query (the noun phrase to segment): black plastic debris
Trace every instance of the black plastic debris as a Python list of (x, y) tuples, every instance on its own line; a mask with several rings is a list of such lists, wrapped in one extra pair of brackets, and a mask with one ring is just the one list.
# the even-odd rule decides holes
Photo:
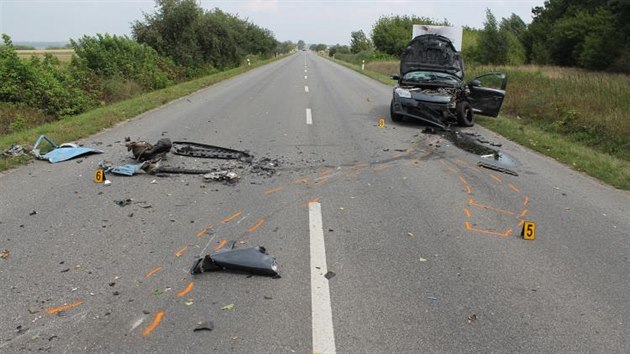
[(198, 143), (192, 142), (187, 142), (177, 141), (173, 143), (173, 153), (179, 155), (194, 157), (205, 158), (230, 159), (237, 159), (245, 162), (249, 162), (254, 158), (246, 152), (222, 147)]
[(119, 200), (114, 200), (114, 203), (119, 206), (122, 207), (124, 207), (132, 203), (132, 199), (123, 199)]
[(209, 271), (228, 270), (244, 272), (257, 275), (274, 276), (278, 276), (278, 265), (275, 258), (269, 255), (264, 247), (260, 246), (232, 250), (228, 248), (224, 248), (216, 253), (206, 256), (195, 261), (190, 271), (191, 274), (198, 274)]
[(204, 322), (199, 322), (197, 323), (197, 327), (193, 329), (193, 332), (197, 332), (206, 331), (210, 332), (211, 331), (214, 329), (214, 323), (211, 321), (206, 321)]
[(335, 276), (337, 274), (331, 271), (328, 271), (324, 276), (325, 278), (329, 280)]
[(171, 150), (172, 146), (171, 140), (167, 138), (159, 139), (155, 145), (143, 141), (135, 142), (130, 142), (125, 145), (129, 151), (131, 151), (135, 159), (139, 161), (144, 161), (151, 160), (162, 157)]
[(493, 170), (511, 175), (516, 176), (518, 176), (518, 173), (510, 169), (492, 164), (480, 161), (477, 165), (481, 167)]
[(193, 169), (185, 168), (181, 167), (163, 166), (160, 159), (156, 159), (151, 161), (147, 161), (141, 168), (147, 173), (152, 175), (169, 174), (205, 174), (210, 173), (216, 171), (213, 169)]

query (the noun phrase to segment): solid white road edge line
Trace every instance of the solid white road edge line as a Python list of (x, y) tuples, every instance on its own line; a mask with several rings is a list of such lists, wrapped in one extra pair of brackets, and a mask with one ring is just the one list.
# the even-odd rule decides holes
[(307, 78), (306, 74), (304, 77), (305, 81)]
[(308, 108), (306, 110), (306, 124), (308, 125), (312, 125), (312, 115), (311, 110), (312, 109)]
[(335, 354), (336, 351), (330, 294), (328, 279), (323, 276), (328, 272), (327, 267), (325, 245), (321, 209), (321, 204), (317, 202), (309, 202), (310, 254), (311, 280), (312, 316), (312, 323), (313, 353), (318, 353)]

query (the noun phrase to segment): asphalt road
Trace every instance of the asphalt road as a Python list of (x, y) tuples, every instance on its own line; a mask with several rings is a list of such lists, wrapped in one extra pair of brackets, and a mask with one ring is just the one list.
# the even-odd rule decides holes
[[(304, 51), (172, 103), (80, 142), (101, 149), (104, 153), (52, 165), (40, 160), (0, 176), (0, 249), (8, 249), (8, 257), (0, 259), (0, 352), (153, 352), (282, 353), (341, 352), (345, 353), (496, 352), (630, 352), (630, 241), (630, 193), (616, 190), (479, 127), (464, 130), (503, 145), (502, 150), (520, 161), (514, 176), (478, 167), (479, 156), (463, 151), (438, 135), (422, 134), (423, 126), (414, 122), (392, 123), (388, 114), (391, 88)], [(154, 142), (163, 137), (249, 150), (257, 163), (277, 170), (270, 177), (243, 163), (168, 155), (167, 165), (194, 168), (232, 167), (241, 177), (237, 184), (207, 183), (199, 175), (109, 177), (110, 187), (92, 181), (98, 162), (105, 159), (117, 164), (133, 162), (124, 146), (124, 138)], [(237, 248), (262, 245), (279, 261), (281, 279), (226, 272), (214, 272), (191, 276), (188, 272), (196, 257), (211, 253), (221, 240), (237, 240)], [(536, 240), (523, 240), (520, 234), (523, 220), (536, 222)], [(212, 331), (193, 331), (201, 322), (211, 322)], [(131, 204), (121, 207), (114, 202), (131, 198)]]

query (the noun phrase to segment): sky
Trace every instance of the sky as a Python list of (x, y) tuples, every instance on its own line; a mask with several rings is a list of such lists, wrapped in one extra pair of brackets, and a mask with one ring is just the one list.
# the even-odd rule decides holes
[[(349, 44), (351, 31), (363, 30), (369, 37), (373, 25), (382, 15), (416, 15), (440, 20), (447, 19), (451, 24), (481, 28), (485, 19), (485, 10), (489, 8), (498, 20), (515, 13), (527, 23), (531, 22), (531, 8), (543, 5), (544, 0), (496, 0), (485, 1), (449, 0), (435, 1), (413, 0), (343, 0), (339, 1), (323, 0), (221, 0), (217, 1), (196, 0), (205, 9), (219, 8), (226, 12), (237, 15), (273, 32), (278, 40), (304, 41), (308, 44), (318, 43), (331, 44)], [(155, 0), (0, 0), (0, 33), (7, 33), (14, 42), (63, 42), (87, 35), (92, 36), (98, 33), (117, 35), (130, 35), (132, 22), (144, 19), (143, 13), (153, 13), (155, 9)]]

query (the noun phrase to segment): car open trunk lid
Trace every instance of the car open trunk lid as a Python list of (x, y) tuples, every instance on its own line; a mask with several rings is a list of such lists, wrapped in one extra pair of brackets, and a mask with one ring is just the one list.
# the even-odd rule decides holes
[(456, 50), (450, 40), (444, 36), (432, 34), (424, 34), (416, 37), (410, 42), (401, 55), (401, 65), (400, 63), (401, 76), (412, 71), (435, 71), (448, 73), (457, 77), (463, 80), (464, 74), (464, 66), (462, 58)]

